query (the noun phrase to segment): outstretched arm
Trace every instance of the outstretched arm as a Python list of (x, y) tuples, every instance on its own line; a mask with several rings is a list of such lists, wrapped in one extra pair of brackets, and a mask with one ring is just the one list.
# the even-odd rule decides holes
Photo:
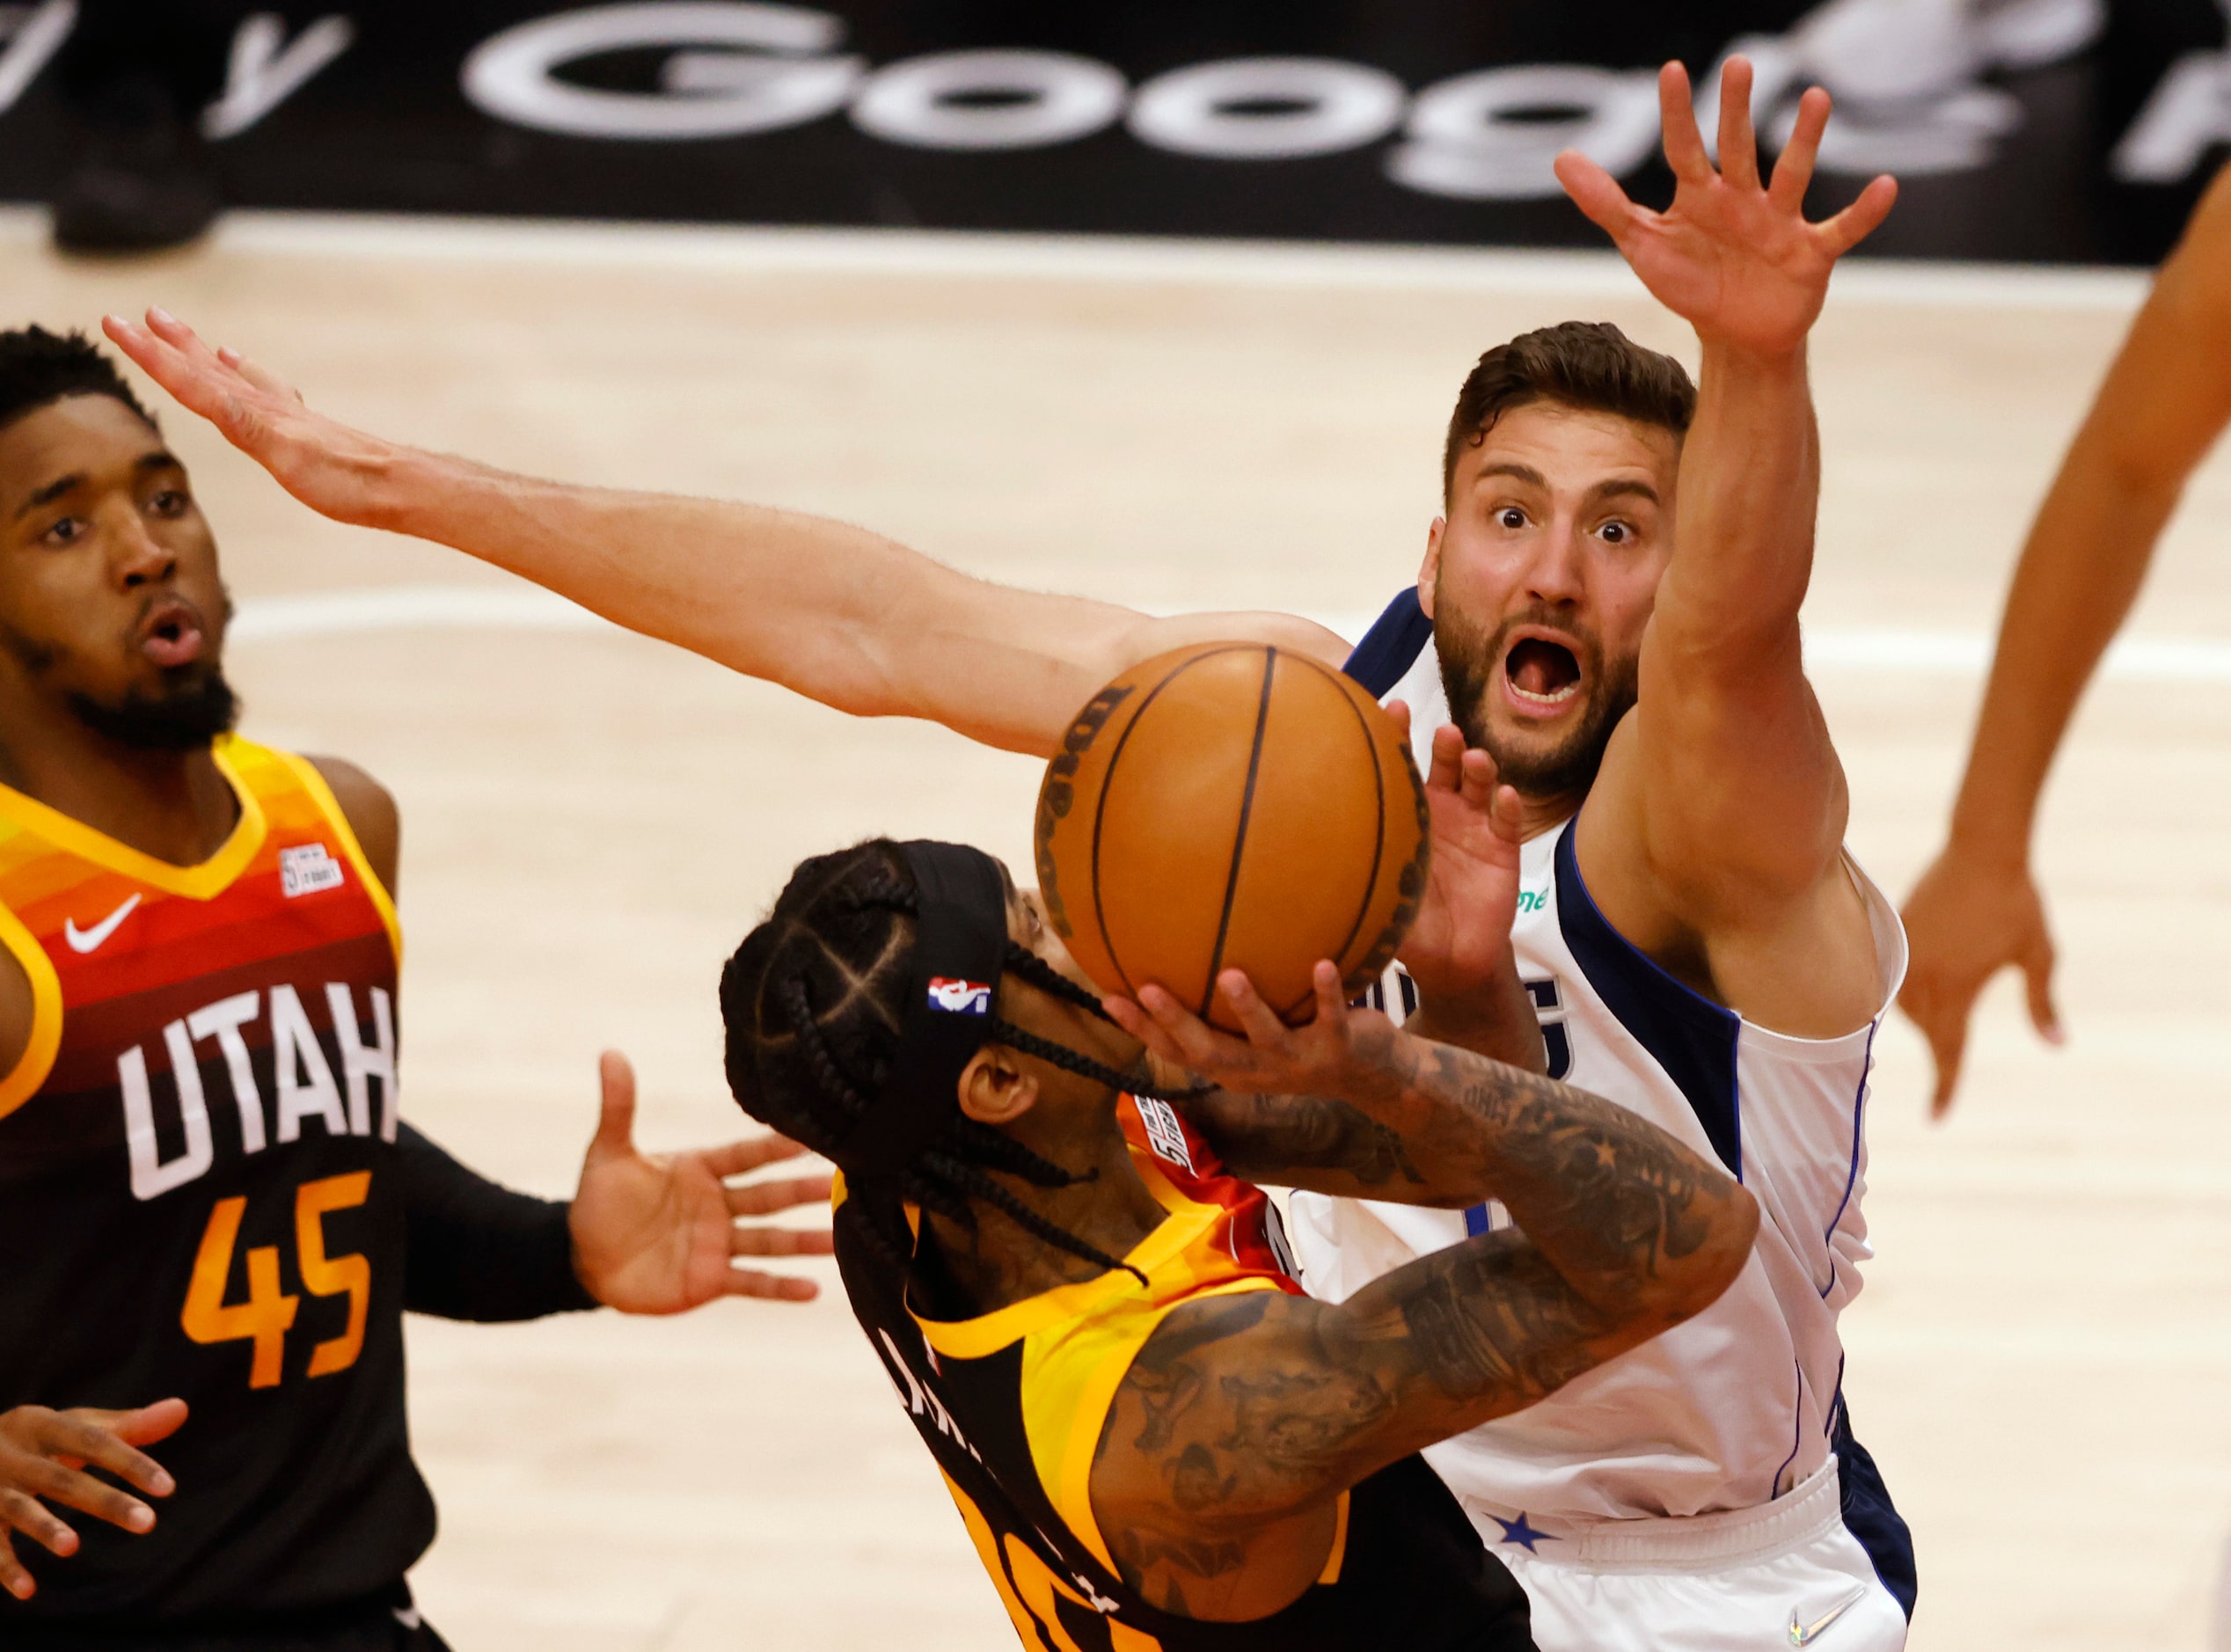
[(2039, 795), (2077, 701), (2139, 593), (2159, 536), (2192, 472), (2231, 420), (2231, 167), (2213, 182), (2132, 326), (2038, 511), (2012, 581), (1984, 701), (1944, 849), (1914, 889), (1905, 913), (1913, 954), (1900, 1003), (1929, 1039), (1938, 1071), (1932, 1112), (1948, 1112), (1960, 1075), (1970, 1013), (1985, 982), (2004, 966), (2023, 971), (2032, 1022), (2052, 1042), (2061, 1037), (2050, 990), (2055, 954), (2028, 859)]
[(1094, 1510), (1129, 1583), (1167, 1606), (1200, 1617), (1238, 1616), (1306, 1587), (1331, 1536), (1322, 1519), (1329, 1498), (1401, 1456), (1539, 1400), (1568, 1380), (1709, 1306), (1746, 1263), (1759, 1218), (1752, 1197), (1715, 1165), (1627, 1110), (1553, 1081), (1409, 1036), (1377, 1016), (1336, 1007), (1352, 1049), (1340, 1087), (1374, 1116), (1441, 1115), (1448, 1183), (1463, 1199), (1501, 1198), (1516, 1224), (1393, 1270), (1338, 1305), (1267, 1292), (1209, 1299), (1173, 1312), (1132, 1363), (1107, 1418), (1093, 1480)]
[(1723, 74), (1718, 168), (1707, 155), (1679, 64), (1661, 74), (1665, 155), (1679, 183), (1671, 208), (1661, 214), (1635, 205), (1603, 168), (1571, 151), (1558, 159), (1559, 175), (1578, 206), (1609, 233), (1651, 293), (1695, 326), (1701, 350), (1700, 395), (1678, 476), (1674, 548), (1642, 647), (1636, 712), (1613, 742), (1576, 844), (1592, 893), (1617, 928), (1662, 961), (1691, 953), (1675, 967), (1752, 1014), (1794, 1032), (1825, 1020), (1839, 1033), (1874, 1012), (1872, 969), (1854, 969), (1847, 983), (1766, 965), (1738, 986), (1722, 975), (1730, 948), (1802, 925), (1820, 895), (1850, 896), (1838, 866), (1847, 801), (1842, 773), (1802, 666), (1797, 618), (1810, 573), (1820, 463), (1804, 352), (1835, 262), (1883, 220), (1896, 194), (1890, 179), (1876, 179), (1852, 206), (1820, 224), (1804, 220), (1803, 201), (1830, 108), (1826, 92), (1810, 90), (1769, 183), (1761, 179), (1750, 114), (1751, 66), (1735, 57)]
[(1056, 750), (1074, 712), (1105, 682), (1142, 660), (1194, 641), (1259, 638), (1340, 665), (1348, 645), (1321, 625), (1278, 613), (1216, 614), (1157, 619), (1110, 603), (1008, 588), (959, 574), (874, 532), (829, 519), (760, 506), (573, 486), (518, 476), (369, 435), (312, 412), (286, 384), (230, 351), (216, 351), (163, 311), (150, 310), (144, 326), (112, 316), (104, 322), (109, 338), (185, 406), (208, 419), (305, 505), (335, 520), (441, 542), (545, 586), (618, 623), (857, 715), (910, 715), (940, 722), (984, 743), (1043, 756)]

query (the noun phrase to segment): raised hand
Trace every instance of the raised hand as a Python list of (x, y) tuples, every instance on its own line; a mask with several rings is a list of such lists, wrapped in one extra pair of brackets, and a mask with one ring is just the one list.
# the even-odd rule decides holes
[(1930, 1045), (1936, 1071), (1931, 1116), (1941, 1120), (1949, 1113), (1960, 1077), (1973, 1005), (1986, 983), (2002, 968), (2015, 967), (2024, 975), (2029, 1013), (2041, 1038), (2057, 1046), (2066, 1040), (2051, 995), (2055, 954), (2041, 896), (2026, 866), (2018, 861), (1966, 857), (1949, 847), (1918, 883), (1903, 912), (1910, 946), (1910, 963), (1898, 1004), (1921, 1030)]
[(805, 1148), (778, 1135), (764, 1135), (721, 1147), (666, 1155), (642, 1155), (632, 1141), (637, 1089), (632, 1066), (620, 1053), (607, 1050), (599, 1061), (603, 1100), (598, 1130), (589, 1149), (570, 1217), (576, 1269), (586, 1288), (602, 1303), (628, 1313), (668, 1314), (684, 1312), (725, 1295), (803, 1302), (819, 1294), (814, 1281), (732, 1266), (732, 1257), (828, 1254), (833, 1246), (828, 1231), (740, 1225), (738, 1219), (829, 1201), (832, 1180), (824, 1174), (728, 1186), (728, 1179), (805, 1153)]
[(0, 1413), (0, 1587), (19, 1600), (35, 1594), (36, 1583), (14, 1552), (11, 1536), (20, 1532), (62, 1559), (77, 1553), (77, 1533), (46, 1505), (51, 1503), (93, 1516), (135, 1534), (150, 1531), (157, 1522), (153, 1509), (125, 1491), (83, 1472), (90, 1464), (150, 1497), (168, 1496), (175, 1487), (171, 1475), (136, 1447), (157, 1443), (175, 1432), (187, 1419), (187, 1407), (181, 1400), (169, 1399), (128, 1411), (77, 1408), (60, 1411), (29, 1404)]
[[(1425, 792), (1431, 821), (1431, 865), (1418, 914), (1401, 949), (1400, 960), (1426, 997), (1457, 1001), (1492, 990), (1513, 966), (1510, 940), (1520, 881), (1521, 806), (1516, 789), (1499, 785), (1495, 760), (1483, 749), (1467, 747), (1459, 729), (1448, 724), (1436, 730)], [(1387, 710), (1407, 723), (1408, 707), (1397, 700)]]
[(1797, 350), (1821, 308), (1832, 265), (1881, 223), (1896, 199), (1897, 184), (1886, 175), (1876, 178), (1850, 206), (1821, 223), (1806, 223), (1802, 208), (1832, 105), (1828, 93), (1817, 86), (1803, 94), (1795, 129), (1767, 183), (1761, 180), (1751, 113), (1752, 65), (1739, 55), (1728, 60), (1722, 83), (1718, 168), (1714, 167), (1697, 125), (1686, 69), (1668, 62), (1659, 78), (1664, 154), (1677, 180), (1676, 198), (1664, 214), (1635, 205), (1606, 169), (1576, 151), (1566, 150), (1555, 162), (1556, 175), (1576, 206), (1610, 236), (1651, 294), (1693, 325), (1702, 339), (1768, 355)]
[(260, 464), (290, 494), (318, 513), (343, 523), (382, 527), (381, 484), (408, 450), (363, 433), (311, 410), (292, 386), (230, 349), (213, 349), (187, 326), (160, 309), (150, 309), (143, 326), (112, 313), (102, 322), (106, 336), (181, 405), (210, 421), (230, 442)]

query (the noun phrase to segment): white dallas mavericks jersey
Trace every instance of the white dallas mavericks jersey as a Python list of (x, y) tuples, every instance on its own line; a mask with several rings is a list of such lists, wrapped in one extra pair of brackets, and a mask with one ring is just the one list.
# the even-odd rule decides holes
[[(1838, 1313), (1860, 1289), (1860, 1265), (1871, 1256), (1860, 1210), (1866, 1168), (1862, 1126), (1876, 1021), (1840, 1039), (1802, 1040), (1756, 1027), (1677, 983), (1613, 931), (1594, 907), (1575, 862), (1570, 821), (1526, 843), (1513, 946), (1541, 1021), (1552, 1074), (1635, 1111), (1740, 1176), (1764, 1216), (1752, 1261), (1712, 1308), (1523, 1410), (1428, 1449), (1424, 1454), (1475, 1517), (1571, 1521), (1690, 1515), (1754, 1507), (1788, 1491), (1838, 1454), (1849, 1524), (1867, 1524), (1854, 1498), (1897, 1520), (1843, 1414)], [(1290, 1234), (1307, 1288), (1336, 1301), (1391, 1268), (1508, 1220), (1496, 1206), (1452, 1212), (1297, 1193), (1291, 1201)], [(1350, 660), (1350, 671), (1382, 697), (1408, 700), (1421, 767), (1447, 711), (1428, 626), (1411, 596), (1406, 617), (1399, 602)], [(1894, 909), (1854, 866), (1850, 873), (1870, 909), (1885, 1011), (1904, 974), (1905, 940)], [(1387, 1005), (1397, 1017), (1415, 1004), (1407, 980), (1389, 976), (1406, 1000)]]

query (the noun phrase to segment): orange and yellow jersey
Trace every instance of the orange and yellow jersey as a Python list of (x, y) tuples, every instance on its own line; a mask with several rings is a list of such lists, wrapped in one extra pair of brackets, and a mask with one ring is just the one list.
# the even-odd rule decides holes
[(402, 1391), (403, 1205), (396, 1178), (399, 929), (394, 910), (324, 779), (302, 758), (228, 736), (213, 753), (239, 805), (233, 833), (208, 861), (184, 868), (154, 859), (12, 790), (0, 786), (0, 940), (31, 980), (35, 1007), (29, 1049), (0, 1085), (0, 1411), (22, 1403), (125, 1407), (178, 1395), (191, 1407), (185, 1427), (154, 1451), (179, 1484), (146, 1537), (79, 1519), (80, 1553), (43, 1568), (32, 1603), (0, 1599), (0, 1644), (9, 1621), (199, 1622), (320, 1605), (390, 1586), (431, 1539), (432, 1502), (408, 1455)]
[(1126, 1096), (1118, 1111), (1137, 1170), (1167, 1216), (1123, 1261), (1145, 1278), (1115, 1269), (964, 1321), (925, 1319), (909, 1306), (903, 1274), (866, 1237), (840, 1187), (835, 1223), (838, 1263), (853, 1310), (940, 1472), (1024, 1647), (1031, 1652), (1357, 1652), (1397, 1644), (1423, 1652), (1520, 1652), (1532, 1647), (1525, 1598), (1430, 1469), (1413, 1455), (1342, 1494), (1335, 1539), (1318, 1582), (1283, 1611), (1250, 1623), (1215, 1623), (1180, 1617), (1151, 1605), (1123, 1583), (1092, 1510), (1089, 1476), (1108, 1411), (1133, 1359), (1171, 1312), (1203, 1297), (1259, 1291), (1301, 1292), (1284, 1263), (1274, 1212), (1262, 1191), (1225, 1173), (1208, 1146), (1165, 1102)]

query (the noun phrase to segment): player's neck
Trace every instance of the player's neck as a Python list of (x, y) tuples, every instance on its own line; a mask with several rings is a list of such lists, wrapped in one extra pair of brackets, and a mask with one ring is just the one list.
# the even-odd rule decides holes
[(187, 751), (150, 750), (125, 745), (91, 729), (72, 716), (51, 713), (0, 720), (0, 781), (69, 818), (155, 859), (184, 867), (209, 859), (229, 837), (239, 816), (238, 800), (208, 747)]
[[(1111, 1109), (1103, 1129), (1094, 1131), (1089, 1141), (1033, 1142), (1028, 1145), (1085, 1180), (1064, 1188), (1041, 1188), (1012, 1173), (986, 1172), (1036, 1214), (1110, 1256), (1124, 1257), (1167, 1218), (1167, 1213), (1142, 1181)], [(950, 1305), (972, 1318), (1104, 1273), (1100, 1265), (1040, 1239), (994, 1206), (978, 1201), (975, 1232), (925, 1210), (925, 1230), (935, 1240), (940, 1268), (959, 1300)]]
[(1559, 826), (1576, 814), (1587, 797), (1587, 786), (1566, 791), (1539, 793), (1519, 791), (1520, 810), (1519, 837), (1524, 843)]

